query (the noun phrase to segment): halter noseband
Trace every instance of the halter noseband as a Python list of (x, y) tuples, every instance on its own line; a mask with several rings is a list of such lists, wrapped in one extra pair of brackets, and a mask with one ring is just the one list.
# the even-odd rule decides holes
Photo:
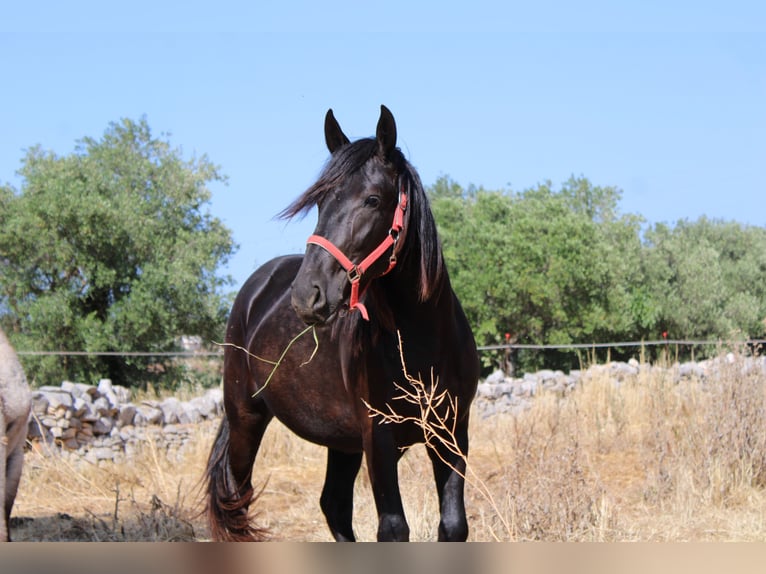
[(316, 234), (310, 236), (307, 240), (307, 244), (314, 244), (324, 249), (335, 258), (346, 271), (351, 287), (349, 306), (350, 310), (358, 309), (364, 319), (369, 321), (369, 315), (365, 306), (359, 300), (360, 295), (359, 288), (361, 279), (364, 274), (390, 247), (394, 247), (389, 260), (389, 266), (381, 276), (385, 275), (391, 271), (397, 263), (396, 252), (396, 245), (404, 225), (404, 217), (407, 207), (407, 196), (402, 186), (391, 227), (385, 239), (366, 257), (360, 263), (355, 264), (338, 249), (332, 242)]

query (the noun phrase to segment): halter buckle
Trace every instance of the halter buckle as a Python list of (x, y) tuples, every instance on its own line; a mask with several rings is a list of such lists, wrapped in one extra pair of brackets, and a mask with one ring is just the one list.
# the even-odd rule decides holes
[(362, 274), (356, 265), (347, 270), (347, 276), (350, 283), (356, 283), (360, 281)]

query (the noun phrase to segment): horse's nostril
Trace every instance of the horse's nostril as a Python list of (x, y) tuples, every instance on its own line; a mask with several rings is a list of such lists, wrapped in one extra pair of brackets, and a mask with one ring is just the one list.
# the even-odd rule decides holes
[(326, 304), (326, 299), (322, 290), (318, 285), (313, 285), (313, 296), (310, 301), (310, 308), (315, 311), (321, 310)]

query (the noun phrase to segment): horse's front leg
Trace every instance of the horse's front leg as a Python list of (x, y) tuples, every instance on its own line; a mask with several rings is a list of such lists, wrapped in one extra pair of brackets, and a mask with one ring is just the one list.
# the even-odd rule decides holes
[(398, 463), (401, 453), (395, 444), (389, 427), (371, 423), (371, 428), (365, 433), (364, 446), (369, 476), (378, 515), (379, 524), (377, 536), (378, 541), (409, 541), (409, 528), (405, 516), (398, 481)]
[(336, 541), (355, 541), (352, 525), (354, 483), (362, 461), (362, 453), (345, 453), (328, 447), (327, 467), (325, 481), (320, 500), (320, 505), (332, 534)]
[(428, 448), (428, 453), (431, 458), (440, 506), (440, 520), (438, 532), (439, 541), (466, 541), (468, 534), (468, 527), (464, 502), (464, 487), (468, 448), (467, 418), (456, 425), (454, 440), (462, 454), (458, 455), (438, 443), (432, 448)]

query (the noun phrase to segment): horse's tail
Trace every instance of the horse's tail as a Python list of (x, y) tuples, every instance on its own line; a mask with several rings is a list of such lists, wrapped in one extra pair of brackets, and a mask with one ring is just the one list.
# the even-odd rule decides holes
[(224, 415), (210, 453), (206, 470), (206, 481), (207, 491), (206, 512), (212, 538), (217, 541), (262, 541), (268, 538), (266, 530), (252, 525), (249, 510), (250, 505), (257, 497), (248, 479), (245, 484), (238, 485), (232, 473), (230, 458), (230, 433), (228, 420)]

